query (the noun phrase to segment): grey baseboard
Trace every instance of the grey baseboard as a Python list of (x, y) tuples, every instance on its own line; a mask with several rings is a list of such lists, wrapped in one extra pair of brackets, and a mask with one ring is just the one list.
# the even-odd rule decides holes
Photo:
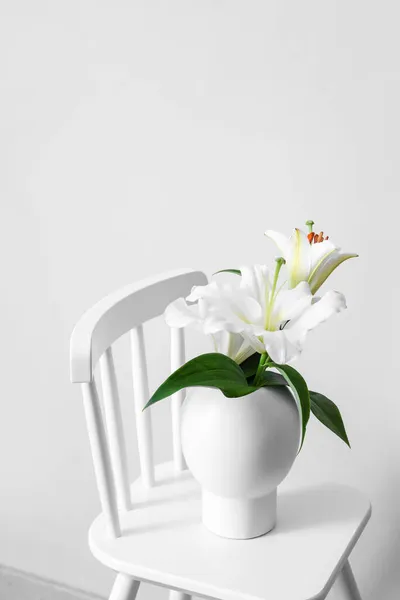
[(106, 600), (103, 598), (93, 594), (58, 583), (54, 581), (42, 578), (35, 575), (17, 570), (10, 567), (0, 565), (0, 600)]

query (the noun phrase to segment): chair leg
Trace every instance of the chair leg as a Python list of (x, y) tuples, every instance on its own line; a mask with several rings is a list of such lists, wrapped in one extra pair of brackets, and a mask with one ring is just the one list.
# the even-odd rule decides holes
[(191, 595), (179, 591), (171, 590), (169, 596), (169, 600), (191, 600)]
[(336, 582), (337, 586), (340, 590), (344, 600), (362, 600), (358, 587), (351, 568), (350, 564), (347, 559), (342, 569), (337, 578)]
[(117, 576), (113, 586), (109, 600), (135, 600), (140, 584), (140, 582), (127, 575), (121, 573), (117, 575)]

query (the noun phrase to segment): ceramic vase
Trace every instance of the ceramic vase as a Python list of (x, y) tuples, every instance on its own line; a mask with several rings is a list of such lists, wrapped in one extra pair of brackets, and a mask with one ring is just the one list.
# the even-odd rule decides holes
[(226, 398), (220, 390), (200, 387), (189, 390), (183, 406), (181, 430), (183, 454), (190, 470), (202, 488), (202, 519), (205, 526), (214, 533), (225, 538), (248, 539), (265, 534), (275, 526), (277, 511), (277, 487), (289, 473), (298, 451), (300, 438), (300, 417), (296, 403), (289, 389), (283, 386), (261, 388), (246, 396), (238, 398)]

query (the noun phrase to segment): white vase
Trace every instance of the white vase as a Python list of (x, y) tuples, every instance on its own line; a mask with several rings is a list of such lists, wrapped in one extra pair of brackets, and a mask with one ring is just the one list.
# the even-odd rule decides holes
[(184, 403), (182, 415), (182, 448), (188, 467), (202, 488), (202, 519), (205, 526), (214, 533), (226, 538), (247, 539), (259, 536), (271, 530), (276, 524), (277, 487), (287, 475), (295, 459), (299, 447), (300, 433), (300, 420), (298, 408), (288, 387), (263, 387), (247, 396), (236, 398), (227, 398), (218, 389), (198, 387), (190, 390)]

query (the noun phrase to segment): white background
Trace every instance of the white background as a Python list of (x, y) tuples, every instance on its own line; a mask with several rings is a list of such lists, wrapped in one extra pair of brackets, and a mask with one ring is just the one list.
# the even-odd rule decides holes
[[(353, 565), (365, 600), (398, 598), (400, 541), (400, 405), (396, 381), (399, 326), (398, 209), (399, 192), (400, 75), (399, 6), (396, 1), (276, 2), (246, 0), (32, 1), (0, 0), (0, 40), (1, 287), (0, 466), (0, 562), (105, 595), (113, 575), (91, 558), (86, 541), (87, 527), (99, 509), (79, 392), (69, 384), (68, 346), (71, 329), (83, 311), (102, 296), (121, 285), (164, 270), (188, 266), (204, 269), (209, 276), (215, 269), (272, 260), (276, 251), (262, 233), (267, 227), (287, 232), (311, 218), (347, 251), (358, 251), (361, 257), (342, 266), (328, 283), (346, 294), (349, 310), (314, 332), (298, 366), (313, 388), (326, 393), (340, 405), (353, 447), (352, 451), (315, 423), (294, 469), (300, 478), (340, 480), (358, 486), (370, 495), (374, 509), (372, 521), (353, 554)], [(167, 404), (154, 409), (157, 459), (170, 457)], [(168, 361), (165, 330), (159, 340), (152, 338), (152, 390), (165, 377)], [(123, 402), (127, 412), (132, 478), (138, 473), (127, 367), (121, 357)], [(146, 589), (143, 598), (165, 597), (165, 592)], [(199, 352), (203, 342), (195, 341), (190, 350)]]

